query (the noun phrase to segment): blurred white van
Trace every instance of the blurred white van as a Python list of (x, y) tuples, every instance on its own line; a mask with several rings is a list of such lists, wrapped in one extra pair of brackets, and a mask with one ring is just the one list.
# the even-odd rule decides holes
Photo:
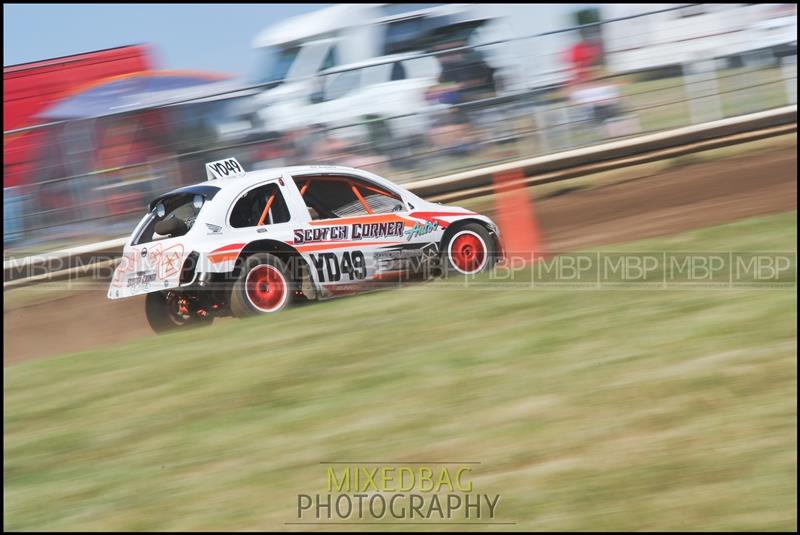
[(260, 82), (285, 84), (312, 76), (324, 70), (401, 53), (423, 53), (432, 42), (464, 41), (475, 48), (504, 79), (503, 91), (509, 92), (563, 83), (567, 78), (567, 67), (564, 63), (563, 53), (576, 37), (568, 32), (529, 37), (563, 29), (571, 25), (573, 8), (555, 4), (341, 4), (285, 20), (260, 32), (252, 43), (260, 58), (255, 79)]
[[(425, 89), (435, 83), (442, 69), (437, 56), (425, 55), (433, 43), (463, 42), (474, 48), (474, 53), (492, 68), (498, 80), (497, 95), (504, 95), (563, 83), (569, 75), (562, 55), (575, 37), (566, 33), (554, 33), (535, 38), (529, 36), (565, 28), (570, 25), (571, 7), (558, 5), (514, 4), (340, 4), (288, 19), (265, 29), (254, 38), (253, 45), (259, 57), (253, 80), (268, 87), (252, 96), (229, 105), (229, 121), (218, 125), (220, 140), (257, 132), (282, 131), (312, 124), (339, 125), (348, 121), (352, 123), (365, 116), (388, 117), (423, 111), (427, 104), (424, 98)], [(427, 126), (425, 119), (407, 117), (391, 121), (393, 134), (420, 133)], [(355, 67), (366, 67), (364, 74), (350, 72)], [(323, 95), (321, 101), (314, 101), (314, 95)]]
[(265, 131), (281, 133), (320, 123), (330, 130), (333, 136), (366, 136), (364, 121), (372, 119), (385, 120), (393, 138), (404, 138), (423, 134), (428, 128), (425, 113), (419, 113), (428, 108), (426, 93), (436, 82), (440, 68), (434, 57), (418, 58), (411, 54), (394, 54), (345, 66), (322, 70), (316, 77), (295, 82), (289, 81), (270, 92), (264, 93), (259, 99), (263, 106), (257, 111), (258, 123), (255, 128)]
[[(758, 51), (779, 54), (785, 49), (795, 54), (797, 34), (796, 5), (787, 4), (601, 4), (602, 20), (611, 21), (602, 27), (607, 64), (611, 73), (619, 74), (685, 64), (703, 60), (742, 57), (746, 62), (748, 56)], [(654, 11), (658, 13), (636, 18), (635, 22), (626, 18)]]

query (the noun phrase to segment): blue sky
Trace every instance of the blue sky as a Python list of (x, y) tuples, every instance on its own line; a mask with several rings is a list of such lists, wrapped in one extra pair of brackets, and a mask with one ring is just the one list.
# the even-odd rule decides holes
[(128, 44), (149, 43), (155, 45), (154, 54), (156, 68), (177, 68), (209, 70), (236, 75), (246, 75), (255, 67), (257, 59), (250, 43), (258, 32), (279, 20), (325, 7), (331, 4), (120, 4), (4, 4), (3, 11), (4, 66)]

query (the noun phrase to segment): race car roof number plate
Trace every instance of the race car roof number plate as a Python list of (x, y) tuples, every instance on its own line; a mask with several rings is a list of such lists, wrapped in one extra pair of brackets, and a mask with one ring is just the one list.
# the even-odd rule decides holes
[(227, 159), (206, 163), (207, 180), (241, 177), (245, 175), (245, 170), (235, 158), (227, 158)]

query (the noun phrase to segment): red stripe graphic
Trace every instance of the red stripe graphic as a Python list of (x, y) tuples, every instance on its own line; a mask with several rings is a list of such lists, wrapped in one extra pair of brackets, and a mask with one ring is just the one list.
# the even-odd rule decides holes
[(245, 244), (243, 243), (235, 243), (220, 247), (209, 253), (208, 258), (211, 263), (219, 263), (231, 260), (236, 259), (240, 251), (244, 248)]
[(478, 215), (474, 212), (442, 212), (430, 211), (428, 212), (413, 212), (409, 214), (412, 217), (427, 219), (433, 217), (465, 216), (470, 215)]
[(413, 212), (409, 214), (412, 217), (423, 219), (433, 222), (437, 222), (442, 228), (446, 228), (452, 223), (440, 218), (443, 217), (478, 215), (473, 212), (435, 212), (431, 211), (429, 212)]
[(301, 252), (310, 252), (322, 250), (362, 246), (383, 245), (392, 245), (404, 243), (400, 241), (389, 242), (375, 241), (351, 241), (347, 242), (339, 242), (317, 243), (306, 245), (296, 245), (295, 248)]
[(216, 249), (210, 253), (208, 254), (212, 254), (224, 251), (234, 250), (240, 250), (244, 247), (245, 243), (236, 243), (232, 244), (226, 245)]

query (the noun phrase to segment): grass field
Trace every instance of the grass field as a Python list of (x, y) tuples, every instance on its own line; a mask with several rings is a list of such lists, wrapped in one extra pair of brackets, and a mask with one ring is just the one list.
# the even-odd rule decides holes
[[(495, 529), (570, 530), (795, 530), (797, 493), (797, 289), (614, 290), (524, 289), (443, 281), (299, 308), (269, 319), (238, 321), (108, 349), (19, 364), (4, 369), (4, 524), (8, 530), (195, 530), (292, 529), (298, 495), (326, 491), (322, 461), (479, 461), (473, 477), (476, 491), (501, 494), (497, 520), (517, 523)], [(611, 248), (615, 250), (680, 251), (796, 251), (795, 211)], [(436, 529), (481, 529), (467, 525)]]

